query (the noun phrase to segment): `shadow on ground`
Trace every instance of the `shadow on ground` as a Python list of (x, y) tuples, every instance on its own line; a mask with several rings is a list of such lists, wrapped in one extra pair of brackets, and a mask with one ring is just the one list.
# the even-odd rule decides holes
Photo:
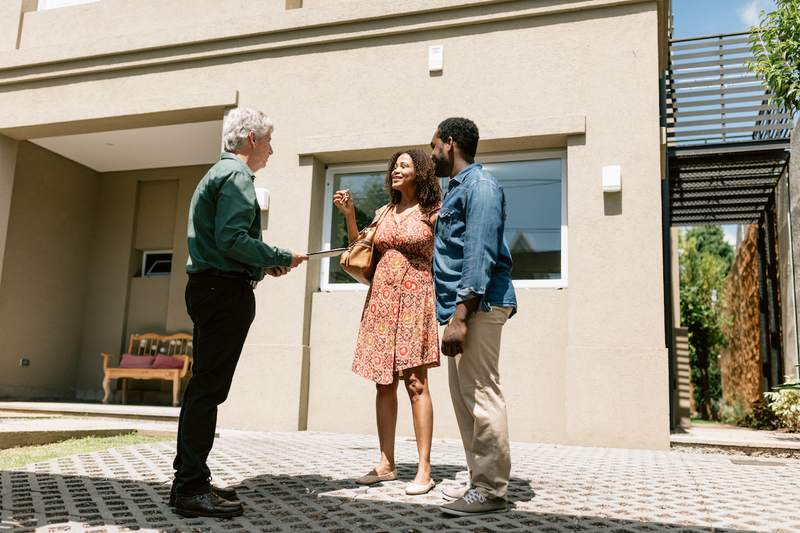
[[(507, 513), (465, 518), (448, 518), (438, 509), (439, 498), (430, 494), (423, 497), (404, 495), (404, 482), (393, 482), (392, 487), (362, 488), (349, 479), (334, 479), (317, 475), (261, 475), (245, 479), (236, 488), (246, 508), (244, 516), (229, 520), (207, 519), (185, 519), (177, 515), (167, 506), (170, 484), (114, 478), (77, 476), (6, 470), (0, 474), (2, 482), (0, 530), (26, 531), (110, 531), (148, 529), (172, 532), (210, 532), (331, 531), (338, 532), (361, 531), (543, 531), (558, 532), (593, 531), (623, 532), (663, 531), (700, 532), (713, 530), (708, 528), (583, 516), (562, 515), (514, 510)], [(535, 497), (529, 480), (512, 478), (508, 498), (513, 502), (526, 502)], [(451, 480), (464, 466), (440, 465), (434, 468), (434, 480)], [(399, 473), (402, 479), (412, 479), (417, 465), (400, 464)], [(715, 528), (717, 532), (734, 531)]]

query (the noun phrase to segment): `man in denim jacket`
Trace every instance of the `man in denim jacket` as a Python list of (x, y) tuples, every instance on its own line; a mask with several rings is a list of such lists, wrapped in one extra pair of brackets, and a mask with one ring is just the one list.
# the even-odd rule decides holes
[(450, 390), (470, 474), (470, 483), (461, 489), (443, 489), (444, 496), (453, 501), (441, 507), (444, 513), (460, 516), (508, 511), (506, 496), (511, 467), (506, 408), (499, 380), (499, 356), (502, 327), (508, 318), (516, 312), (517, 305), (511, 278), (512, 258), (504, 238), (505, 206), (504, 192), (495, 178), (474, 161), (479, 138), (477, 126), (470, 119), (449, 117), (439, 125), (431, 141), (432, 159), (437, 176), (451, 178), (437, 219), (433, 270), (436, 294), (437, 316), (440, 324), (447, 324), (442, 341), (442, 353), (450, 357), (448, 370)]

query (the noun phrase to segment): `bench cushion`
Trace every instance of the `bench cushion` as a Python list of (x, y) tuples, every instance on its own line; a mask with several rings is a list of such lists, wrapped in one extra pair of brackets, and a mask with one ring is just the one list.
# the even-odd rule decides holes
[(183, 358), (179, 357), (170, 356), (158, 354), (153, 363), (152, 368), (165, 369), (179, 369), (183, 367), (184, 362)]
[(121, 356), (119, 368), (151, 368), (156, 358), (154, 356), (144, 355), (139, 355), (125, 354)]

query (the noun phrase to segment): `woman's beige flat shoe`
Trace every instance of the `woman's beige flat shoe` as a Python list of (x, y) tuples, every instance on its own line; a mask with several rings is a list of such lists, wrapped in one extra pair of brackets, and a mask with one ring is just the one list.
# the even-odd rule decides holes
[(412, 482), (407, 485), (404, 492), (408, 495), (420, 495), (425, 494), (432, 490), (436, 484), (432, 478), (427, 484), (420, 484)]
[(397, 479), (397, 473), (396, 469), (388, 473), (379, 475), (374, 469), (367, 474), (357, 479), (356, 478), (356, 483), (362, 485), (370, 485), (386, 481), (393, 481)]

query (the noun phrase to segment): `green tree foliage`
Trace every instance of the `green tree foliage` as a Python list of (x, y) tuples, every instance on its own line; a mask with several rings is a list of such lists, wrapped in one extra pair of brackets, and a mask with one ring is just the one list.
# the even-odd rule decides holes
[(701, 254), (706, 254), (718, 257), (723, 260), (725, 265), (723, 277), (727, 275), (733, 263), (734, 255), (734, 249), (724, 238), (724, 233), (720, 226), (699, 226), (693, 228), (690, 232), (696, 239), (697, 251)]
[(717, 226), (694, 227), (679, 236), (680, 263), (680, 304), (682, 325), (687, 328), (690, 351), (690, 360), (695, 402), (699, 415), (705, 419), (714, 419), (718, 416), (716, 407), (721, 397), (721, 384), (719, 364), (719, 352), (725, 341), (722, 326), (721, 306), (717, 299), (722, 293), (725, 278), (732, 264), (733, 249), (724, 239), (723, 231)]
[(773, 94), (773, 98), (779, 106), (792, 111), (800, 110), (800, 0), (776, 0), (777, 9), (769, 14), (762, 11), (759, 25), (751, 29), (750, 46), (755, 59), (748, 63), (749, 67), (762, 77)]

